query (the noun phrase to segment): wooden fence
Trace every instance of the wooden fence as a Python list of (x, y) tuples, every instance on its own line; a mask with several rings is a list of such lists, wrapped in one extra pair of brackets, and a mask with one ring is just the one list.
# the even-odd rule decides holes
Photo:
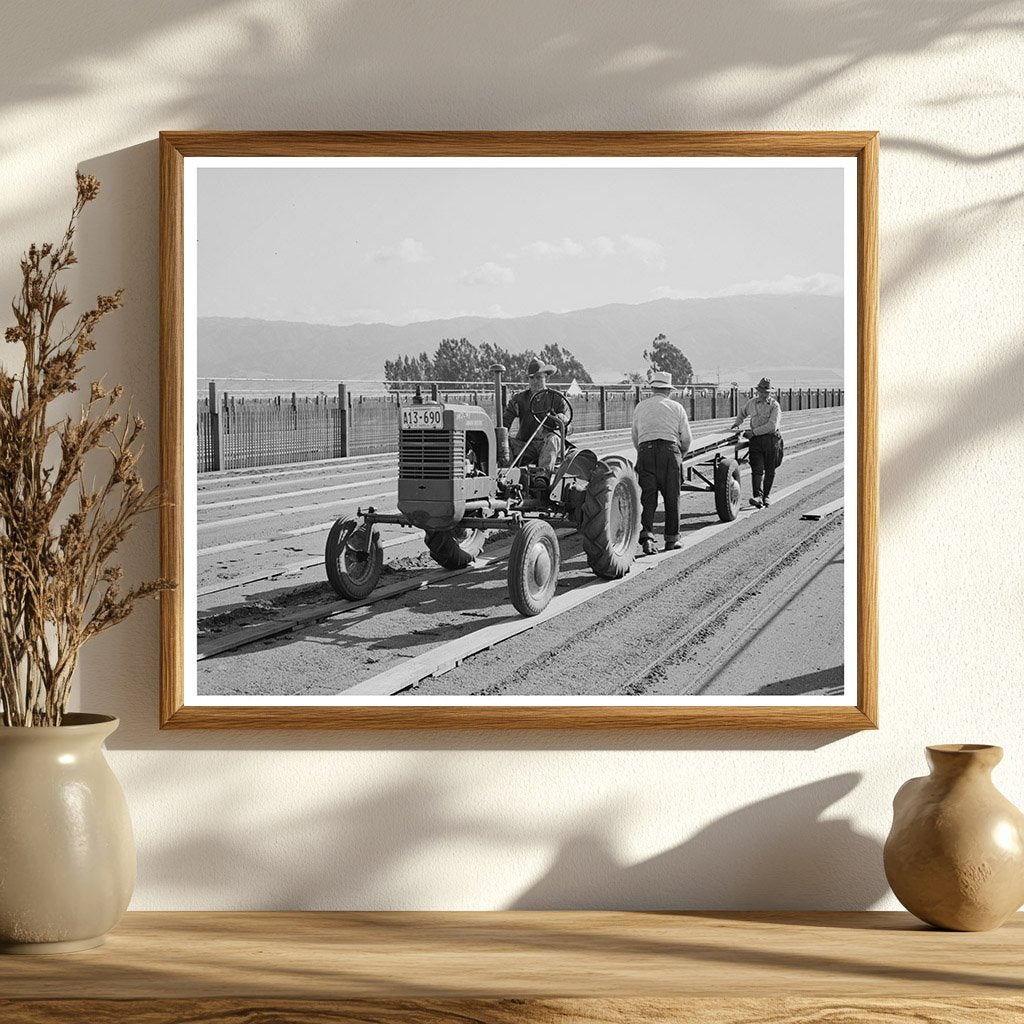
[[(398, 450), (399, 408), (412, 401), (414, 392), (409, 388), (378, 394), (353, 393), (345, 382), (338, 385), (336, 395), (257, 397), (241, 397), (218, 393), (216, 382), (210, 382), (207, 396), (198, 400), (198, 472), (205, 472), (393, 452)], [(573, 433), (629, 428), (636, 403), (643, 397), (640, 387), (587, 385), (581, 395), (573, 398)], [(735, 415), (753, 391), (697, 384), (678, 397), (693, 422)], [(842, 406), (843, 389), (805, 389), (783, 389), (775, 393), (784, 411)], [(493, 388), (449, 390), (425, 384), (423, 397), (477, 405), (493, 410)], [(503, 404), (521, 384), (503, 384)]]

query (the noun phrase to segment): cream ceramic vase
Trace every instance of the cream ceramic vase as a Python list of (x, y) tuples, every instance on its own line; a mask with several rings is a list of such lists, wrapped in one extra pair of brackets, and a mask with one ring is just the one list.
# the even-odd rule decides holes
[(941, 928), (963, 931), (978, 931), (996, 928), (1024, 904), (1024, 815), (994, 787), (990, 773), (1003, 756), (1001, 747), (982, 745), (940, 745), (926, 747), (931, 775), (906, 781), (894, 798), (893, 826), (884, 848), (884, 868), (890, 886), (901, 903), (919, 919)]
[(119, 725), (115, 717), (68, 713), (59, 727), (0, 727), (0, 951), (11, 953), (54, 953), (81, 950), (101, 944), (125, 911), (134, 888), (136, 864), (132, 830), (125, 796), (105, 757), (101, 744)]

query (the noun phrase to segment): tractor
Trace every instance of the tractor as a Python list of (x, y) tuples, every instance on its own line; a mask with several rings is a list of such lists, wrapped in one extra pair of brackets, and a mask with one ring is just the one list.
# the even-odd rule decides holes
[(467, 568), (480, 554), (489, 531), (506, 531), (515, 534), (508, 558), (507, 582), (512, 605), (524, 616), (538, 615), (546, 608), (556, 589), (560, 560), (559, 542), (552, 524), (573, 525), (579, 532), (589, 567), (599, 577), (611, 580), (627, 575), (635, 559), (641, 522), (640, 492), (632, 462), (618, 454), (599, 458), (593, 450), (576, 447), (567, 437), (572, 418), (572, 405), (562, 392), (548, 388), (534, 394), (529, 410), (539, 422), (530, 442), (545, 428), (560, 432), (562, 457), (551, 475), (510, 456), (508, 432), (502, 424), (502, 366), (494, 366), (494, 417), (479, 406), (426, 400), (419, 394), (400, 410), (398, 513), (381, 513), (372, 508), (336, 520), (326, 540), (325, 561), (328, 580), (339, 595), (352, 600), (366, 598), (376, 586), (384, 566), (378, 523), (423, 529), (428, 550), (435, 561), (448, 570)]

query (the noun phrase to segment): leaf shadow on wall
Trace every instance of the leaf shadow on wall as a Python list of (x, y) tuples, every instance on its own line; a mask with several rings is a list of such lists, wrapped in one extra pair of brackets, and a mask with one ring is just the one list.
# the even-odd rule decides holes
[[(883, 305), (906, 290), (923, 288), (929, 276), (934, 277), (942, 271), (953, 273), (955, 266), (964, 256), (966, 247), (978, 245), (1006, 224), (1005, 219), (1024, 198), (1024, 191), (987, 200), (952, 211), (944, 210), (909, 232), (910, 238), (898, 238), (895, 255), (890, 257), (883, 251), (883, 266), (880, 274)], [(897, 139), (895, 148), (888, 140), (885, 144), (886, 150), (900, 147)]]
[(701, 904), (727, 910), (813, 909), (818, 908), (867, 909), (889, 891), (881, 869), (881, 846), (876, 840), (855, 830), (848, 818), (823, 819), (826, 809), (849, 794), (863, 778), (859, 773), (846, 773), (790, 789), (747, 805), (716, 820), (679, 845), (636, 864), (624, 864), (612, 851), (604, 820), (590, 833), (582, 833), (560, 846), (547, 873), (516, 899), (510, 909), (700, 909)]
[[(393, 87), (416, 126), (426, 116), (432, 127), (447, 110), (461, 122), (494, 122), (494, 96), (514, 96), (525, 125), (553, 115), (550, 81), (561, 84), (561, 110), (613, 111), (624, 108), (633, 89), (655, 96), (669, 89), (676, 123), (690, 123), (689, 113), (709, 113), (698, 97), (687, 99), (685, 85), (738, 68), (764, 68), (767, 73), (809, 68), (796, 83), (749, 91), (736, 105), (736, 117), (747, 121), (787, 105), (843, 71), (876, 57), (918, 54), (940, 40), (1016, 30), (1013, 0), (936, 0), (928, 5), (863, 4), (822, 7), (775, 2), (752, 6), (742, 0), (724, 0), (710, 8), (698, 0), (646, 7), (642, 12), (618, 5), (592, 5), (583, 19), (573, 5), (523, 0), (512, 8), (498, 0), (487, 0), (459, 9), (457, 20), (428, 5), (294, 5), (266, 9), (205, 0), (183, 0), (173, 5), (126, 5), (118, 0), (96, 0), (78, 20), (65, 10), (60, 34), (34, 4), (14, 8), (5, 23), (11, 79), (5, 83), (5, 99), (11, 105), (48, 98), (65, 104), (96, 87), (89, 66), (113, 67), (136, 47), (152, 47), (155, 36), (178, 61), (164, 68), (158, 58), (150, 74), (179, 74), (182, 88), (139, 100), (163, 106), (167, 126), (195, 125), (198, 117), (225, 127), (223, 112), (245, 110), (273, 127), (339, 127), (338, 112), (358, 114), (361, 122), (380, 107), (382, 83)], [(202, 24), (204, 38), (188, 35), (192, 21)], [(587, 74), (572, 76), (581, 65)]]
[[(632, 825), (645, 820), (625, 790), (595, 798), (583, 773), (564, 780), (560, 800), (576, 795), (584, 809), (553, 816), (543, 813), (524, 815), (519, 791), (501, 801), (501, 781), (488, 780), (492, 801), (474, 799), (472, 789), (451, 784), (416, 765), (402, 778), (371, 785), (353, 796), (283, 808), (265, 799), (253, 806), (260, 789), (259, 780), (246, 776), (214, 780), (208, 788), (185, 793), (165, 774), (144, 769), (133, 781), (130, 797), (141, 808), (182, 804), (167, 842), (150, 837), (140, 851), (140, 895), (152, 906), (162, 893), (188, 891), (197, 908), (215, 898), (221, 907), (323, 910), (444, 906), (473, 910), (484, 903), (509, 909), (582, 909), (676, 910), (714, 907), (724, 911), (831, 908), (868, 909), (887, 893), (878, 841), (857, 831), (846, 817), (826, 818), (830, 807), (846, 798), (861, 781), (861, 773), (844, 773), (781, 792), (734, 810), (666, 851), (632, 864), (613, 852)], [(319, 761), (294, 766), (295, 792), (331, 783)], [(538, 868), (538, 851), (551, 851), (545, 865)], [(516, 887), (531, 876), (537, 879), (516, 894)]]
[(881, 462), (881, 494), (882, 516), (890, 506), (894, 509), (928, 491), (948, 466), (952, 453), (948, 442), (953, 438), (958, 449), (964, 449), (972, 437), (979, 439), (997, 434), (1018, 424), (1024, 414), (1021, 403), (1021, 382), (1024, 378), (1024, 336), (1006, 341), (1000, 347), (1009, 354), (983, 374), (977, 376), (966, 386), (952, 388), (948, 379), (935, 386), (934, 393), (920, 397), (934, 409), (927, 421), (899, 444)]
[[(451, 11), (426, 4), (240, 4), (217, 0), (185, 0), (165, 5), (99, 0), (83, 8), (61, 6), (58, 33), (43, 4), (13, 5), (0, 40), (0, 88), (7, 116), (0, 154), (16, 160), (27, 191), (34, 188), (31, 163), (67, 159), (64, 134), (44, 130), (43, 104), (68, 121), (94, 119), (99, 152), (122, 143), (138, 125), (153, 129), (345, 129), (558, 128), (586, 126), (623, 130), (834, 127), (871, 92), (878, 60), (909, 61), (942, 47), (962, 49), (965, 40), (1009, 37), (1021, 27), (1013, 0), (935, 0), (928, 4), (800, 4), (727, 0), (711, 5), (695, 0), (635, 7), (615, 4), (589, 4), (584, 18), (574, 5), (540, 0), (486, 0)], [(0, 211), (0, 237), (16, 236), (47, 203), (37, 191), (28, 206)], [(826, 91), (818, 116), (793, 109)]]

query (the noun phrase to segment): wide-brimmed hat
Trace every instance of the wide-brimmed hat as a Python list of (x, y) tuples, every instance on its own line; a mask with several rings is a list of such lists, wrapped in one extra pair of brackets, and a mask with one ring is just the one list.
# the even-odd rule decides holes
[(533, 376), (539, 374), (543, 374), (547, 376), (557, 373), (557, 368), (553, 365), (541, 363), (538, 359), (532, 359), (528, 365), (528, 375)]
[(766, 377), (762, 377), (756, 386), (757, 390), (771, 391), (772, 387), (770, 379)]
[(674, 390), (671, 373), (666, 372), (654, 372), (648, 382), (651, 389), (666, 390)]

